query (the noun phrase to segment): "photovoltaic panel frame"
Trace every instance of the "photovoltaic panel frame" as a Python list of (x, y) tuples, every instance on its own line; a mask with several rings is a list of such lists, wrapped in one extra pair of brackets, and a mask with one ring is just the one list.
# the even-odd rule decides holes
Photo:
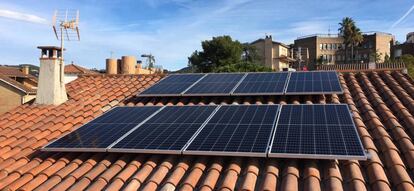
[(183, 96), (229, 96), (231, 92), (235, 89), (238, 84), (246, 74), (244, 73), (209, 73), (202, 79), (196, 83), (191, 87), (183, 93)]
[(111, 145), (107, 152), (147, 153), (170, 154), (181, 154), (181, 150), (200, 128), (214, 113), (219, 106), (166, 106), (159, 112), (140, 126), (135, 130), (127, 134), (112, 145)]
[(193, 86), (196, 82), (202, 79), (205, 75), (206, 74), (171, 74), (173, 75), (169, 75), (150, 87), (139, 94), (138, 96), (142, 97), (146, 97), (150, 96), (152, 97), (167, 96), (179, 96), (185, 91), (189, 88)]
[(143, 121), (161, 109), (161, 106), (148, 106), (146, 107), (116, 107), (87, 123), (75, 130), (46, 145), (42, 150), (46, 151), (77, 152), (81, 151), (90, 152), (105, 152), (108, 146), (109, 146), (129, 131), (133, 130), (135, 128)]
[(232, 93), (232, 95), (283, 95), (285, 88), (287, 84), (289, 73), (287, 72), (268, 72), (264, 73), (248, 73), (239, 84)]
[(183, 150), (183, 154), (198, 155), (238, 156), (266, 157), (272, 133), (275, 123), (277, 114), (279, 109), (279, 105), (222, 105), (210, 120), (208, 121)]
[(336, 71), (307, 71), (305, 72), (291, 72), (287, 86), (285, 91), (285, 95), (305, 95), (328, 94), (344, 94)]
[(301, 105), (283, 105), (279, 114), (278, 120), (271, 143), (271, 149), (268, 156), (279, 158), (298, 158), (321, 159), (363, 160), (366, 160), (366, 155), (348, 107), (346, 104), (303, 104)]

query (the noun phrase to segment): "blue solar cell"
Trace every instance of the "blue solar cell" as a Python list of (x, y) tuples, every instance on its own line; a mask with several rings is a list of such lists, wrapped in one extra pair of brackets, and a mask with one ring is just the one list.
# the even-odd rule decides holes
[(234, 155), (249, 156), (266, 156), (268, 145), (276, 118), (279, 106), (280, 105), (240, 105), (238, 106), (232, 105), (222, 106), (206, 124), (199, 133), (184, 151), (184, 154), (197, 154), (220, 155), (226, 155), (230, 156)]
[(194, 134), (214, 111), (218, 106), (171, 106), (166, 107), (124, 138), (108, 150), (111, 152), (115, 152), (119, 151), (124, 152), (152, 152), (157, 151), (160, 153), (174, 153), (179, 154), (181, 150)]
[(284, 93), (284, 90), (287, 80), (289, 72), (282, 72), (278, 73), (248, 73), (246, 76), (238, 86), (232, 94), (239, 95), (251, 95), (255, 94), (260, 95), (280, 95)]
[(203, 79), (198, 82), (184, 93), (184, 95), (230, 95), (231, 92), (243, 77), (246, 74), (234, 73), (223, 73), (221, 74), (207, 74)]
[(103, 151), (110, 145), (136, 126), (162, 107), (156, 106), (150, 106), (148, 107), (118, 107), (111, 110), (101, 116), (70, 133), (60, 138), (43, 148), (43, 150), (50, 151), (72, 151), (80, 150), (99, 151)]
[(321, 71), (319, 72), (292, 72), (290, 76), (288, 84), (286, 90), (286, 94), (326, 94), (343, 93), (336, 71)]
[(326, 159), (365, 159), (366, 157), (355, 126), (350, 115), (348, 106), (344, 104), (336, 104), (324, 105), (283, 105), (281, 109), (279, 118), (276, 127), (269, 157), (276, 157), (312, 158)]
[(156, 96), (173, 95), (178, 96), (193, 84), (204, 76), (204, 74), (173, 74), (175, 75), (170, 75), (165, 78), (158, 83), (155, 84), (141, 93), (140, 96)]

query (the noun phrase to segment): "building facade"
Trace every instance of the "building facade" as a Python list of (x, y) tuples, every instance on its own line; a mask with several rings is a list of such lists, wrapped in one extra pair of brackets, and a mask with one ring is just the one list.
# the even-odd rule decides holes
[(272, 69), (272, 70), (279, 71), (287, 70), (290, 66), (290, 64), (293, 60), (291, 59), (290, 52), (290, 48), (289, 46), (282, 43), (273, 41), (271, 35), (265, 35), (267, 36), (263, 39), (259, 39), (251, 43), (251, 45), (252, 45), (256, 48), (257, 52), (261, 59), (261, 64)]
[(20, 69), (16, 67), (0, 66), (0, 114), (10, 110), (18, 106), (33, 100), (36, 96), (37, 79), (33, 76), (29, 74), (29, 68), (26, 66), (24, 66)]
[[(327, 65), (334, 64), (360, 63), (377, 62), (383, 61), (387, 55), (391, 56), (391, 47), (394, 43), (395, 39), (393, 35), (387, 33), (375, 32), (363, 33), (363, 42), (353, 50), (354, 54), (353, 58), (351, 58), (351, 48), (348, 48), (346, 53), (342, 37), (338, 35), (312, 35), (298, 38), (294, 42), (294, 48), (297, 49), (303, 48), (307, 49), (308, 53), (307, 64), (308, 62), (311, 68), (319, 64), (323, 64)], [(375, 58), (377, 54), (380, 58), (378, 61)], [(348, 58), (344, 58), (347, 54)]]
[(392, 57), (395, 58), (399, 58), (403, 55), (413, 55), (414, 57), (414, 32), (412, 32), (407, 34), (406, 41), (402, 44), (394, 45), (392, 48)]

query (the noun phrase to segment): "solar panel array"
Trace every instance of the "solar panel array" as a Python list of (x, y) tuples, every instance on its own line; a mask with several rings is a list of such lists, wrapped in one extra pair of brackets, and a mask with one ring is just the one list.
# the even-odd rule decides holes
[(260, 156), (265, 157), (268, 145), (277, 114), (279, 105), (252, 105), (236, 106), (232, 105), (230, 106), (221, 106), (215, 115), (211, 118), (200, 132), (184, 151), (187, 154), (206, 154), (213, 153), (216, 155), (231, 155), (254, 156)]
[(285, 94), (291, 94), (295, 95), (300, 94), (331, 94), (336, 93), (340, 94), (343, 93), (338, 77), (336, 72), (292, 72), (289, 81)]
[(70, 133), (45, 146), (42, 150), (49, 151), (120, 152), (186, 154), (219, 155), (231, 156), (284, 157), (331, 159), (367, 159), (348, 109), (347, 105), (336, 104), (338, 105), (229, 105), (217, 106), (167, 106), (159, 107), (155, 106), (141, 107), (117, 107)]
[(182, 75), (170, 75), (161, 80), (160, 82), (143, 91), (141, 94), (151, 96), (158, 96), (175, 95), (180, 94), (190, 87), (196, 82), (205, 76), (203, 75), (205, 74), (184, 74)]
[(243, 78), (245, 74), (237, 73), (223, 73), (221, 74), (207, 74), (206, 76), (187, 91), (183, 94), (186, 95), (229, 95), (237, 84)]
[(117, 107), (113, 109), (101, 116), (84, 125), (67, 135), (47, 145), (47, 150), (54, 151), (106, 151), (107, 147), (120, 138), (126, 133), (134, 128), (143, 121), (160, 109), (160, 106), (149, 106), (147, 107)]
[(342, 105), (333, 104), (331, 105), (323, 104), (321, 105), (284, 105), (281, 110), (279, 119), (274, 136), (269, 157), (311, 158), (346, 159), (365, 159), (364, 151), (347, 105), (341, 104)]
[(218, 96), (241, 95), (280, 95), (287, 94), (291, 95), (310, 94), (339, 94), (343, 93), (336, 71), (316, 71), (314, 72), (280, 72), (258, 73), (236, 73), (182, 74), (175, 74), (167, 76), (166, 78), (138, 95), (143, 97), (154, 96)]
[(129, 134), (124, 138), (111, 147), (111, 151), (116, 152), (151, 152), (158, 151), (158, 153), (171, 153), (180, 154), (181, 150), (184, 146), (202, 125), (217, 107), (218, 106), (191, 107), (193, 106), (173, 106), (164, 108), (153, 117), (140, 126), (139, 128)]
[(283, 94), (288, 77), (290, 73), (284, 72), (279, 73), (248, 73), (246, 76), (233, 93), (235, 95), (265, 95), (269, 94), (270, 95)]

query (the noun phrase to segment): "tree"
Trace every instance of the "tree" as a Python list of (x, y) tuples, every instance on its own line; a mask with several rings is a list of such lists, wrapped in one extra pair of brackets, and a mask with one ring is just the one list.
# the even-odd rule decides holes
[(351, 47), (351, 52), (352, 64), (354, 60), (354, 53), (353, 51), (355, 46), (358, 46), (363, 41), (363, 37), (361, 32), (359, 28), (356, 25), (353, 19), (349, 17), (346, 17), (342, 19), (341, 23), (339, 23), (340, 27), (338, 30), (340, 35), (342, 36), (344, 40), (345, 50), (345, 63), (347, 63), (348, 59), (348, 48)]
[(371, 54), (370, 55), (370, 61), (372, 61), (376, 63), (378, 63), (382, 61), (382, 53), (379, 52), (379, 50), (374, 50), (376, 51)]
[(188, 58), (190, 67), (194, 68), (196, 72), (202, 72), (206, 73), (211, 72), (231, 72), (254, 71), (268, 71), (268, 69), (258, 64), (256, 64), (260, 59), (255, 48), (249, 44), (242, 44), (238, 41), (233, 39), (229, 36), (219, 36), (217, 37), (213, 37), (212, 40), (206, 40), (202, 42), (202, 51), (196, 51)]
[(414, 57), (413, 55), (405, 54), (406, 55), (402, 55), (399, 59), (400, 60), (406, 65), (408, 71), (408, 75), (412, 77), (410, 78), (414, 78)]

